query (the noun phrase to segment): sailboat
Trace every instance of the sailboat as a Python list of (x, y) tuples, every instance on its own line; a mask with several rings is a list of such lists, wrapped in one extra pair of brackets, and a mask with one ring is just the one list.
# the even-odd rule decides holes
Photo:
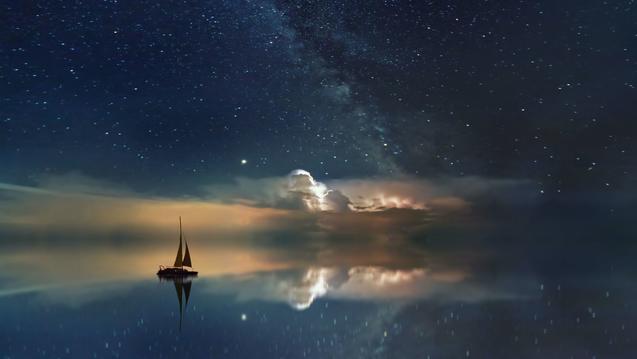
[[(157, 275), (161, 277), (181, 277), (196, 276), (199, 272), (192, 270), (192, 263), (188, 245), (183, 239), (181, 217), (180, 215), (179, 220), (179, 246), (176, 258), (173, 266), (166, 266), (160, 265)], [(182, 243), (185, 242), (185, 253), (182, 259)]]

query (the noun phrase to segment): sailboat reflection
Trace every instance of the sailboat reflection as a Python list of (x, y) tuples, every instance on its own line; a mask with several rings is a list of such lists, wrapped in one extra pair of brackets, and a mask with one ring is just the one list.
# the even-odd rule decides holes
[[(169, 282), (173, 282), (174, 284), (178, 299), (179, 305), (179, 330), (181, 333), (182, 321), (183, 315), (187, 308), (190, 296), (192, 284), (192, 278), (188, 277), (160, 277), (160, 282), (164, 281)], [(185, 298), (185, 304), (184, 301), (184, 296)]]

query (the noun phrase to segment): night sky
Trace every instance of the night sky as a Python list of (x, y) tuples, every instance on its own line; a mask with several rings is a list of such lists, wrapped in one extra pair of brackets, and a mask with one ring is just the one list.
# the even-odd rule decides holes
[[(12, 1), (0, 6), (0, 356), (14, 358), (51, 357), (175, 357), (176, 351), (191, 357), (289, 358), (633, 358), (637, 348), (636, 238), (637, 182), (635, 101), (637, 97), (637, 2), (631, 1), (216, 1)], [(158, 265), (172, 265), (181, 237), (180, 218), (198, 278), (192, 282), (191, 302), (183, 311), (183, 334), (177, 329), (179, 286), (156, 279)]]
[(632, 108), (637, 80), (637, 18), (633, 1), (492, 1), (450, 2), (436, 1), (334, 2), (330, 1), (90, 2), (50, 2), (3, 3), (0, 56), (0, 144), (1, 180), (17, 184), (32, 184), (39, 176), (76, 171), (152, 193), (188, 194), (204, 183), (230, 181), (237, 176), (254, 177), (282, 175), (301, 167), (321, 179), (369, 176), (480, 176), (531, 180), (546, 195), (610, 191), (634, 185), (634, 148), (636, 125)]

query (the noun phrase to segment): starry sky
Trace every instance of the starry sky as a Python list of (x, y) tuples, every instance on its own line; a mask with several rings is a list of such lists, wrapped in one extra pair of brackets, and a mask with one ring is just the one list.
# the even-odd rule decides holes
[(299, 167), (323, 180), (349, 178), (392, 177), (436, 178), (474, 176), (532, 181), (535, 192), (546, 197), (601, 195), (633, 186), (636, 123), (632, 103), (636, 95), (637, 74), (635, 5), (633, 1), (349, 1), (340, 1), (70, 2), (5, 2), (0, 37), (0, 181), (20, 185), (34, 185), (44, 176), (78, 173), (156, 195), (193, 195), (209, 183), (230, 183), (237, 177), (256, 178), (284, 175)]
[[(631, 358), (637, 344), (635, 279), (637, 183), (635, 100), (637, 96), (637, 3), (633, 1), (551, 0), (453, 1), (366, 0), (60, 1), (7, 1), (0, 4), (0, 305), (8, 314), (0, 324), (0, 357), (172, 357), (179, 348), (186, 356), (360, 358), (517, 357)], [(184, 320), (185, 337), (177, 329), (178, 308), (173, 283), (157, 283), (157, 265), (173, 263), (179, 236), (179, 215), (198, 275)]]
[[(424, 271), (440, 278), (489, 277), (495, 267), (499, 273), (561, 273), (564, 262), (582, 271), (626, 267), (636, 229), (628, 224), (636, 203), (634, 150), (636, 124), (631, 107), (637, 79), (635, 3), (629, 2), (533, 1), (469, 2), (407, 1), (362, 2), (304, 1), (108, 2), (28, 2), (3, 4), (0, 56), (0, 233), (4, 262), (34, 268), (19, 285), (77, 275), (84, 279), (102, 275), (113, 261), (125, 262), (139, 278), (173, 255), (176, 217), (183, 216), (191, 243), (198, 248), (200, 269), (211, 276), (283, 269), (305, 271), (315, 267), (346, 272), (361, 267)], [(84, 272), (55, 264), (71, 257), (83, 258)], [(144, 251), (143, 262), (130, 251)], [(109, 279), (125, 274), (109, 270)]]

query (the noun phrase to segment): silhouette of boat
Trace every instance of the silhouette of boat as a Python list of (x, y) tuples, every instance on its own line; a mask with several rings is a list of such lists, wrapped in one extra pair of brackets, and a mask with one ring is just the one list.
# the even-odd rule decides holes
[(166, 266), (160, 265), (157, 274), (159, 277), (172, 278), (176, 278), (197, 276), (198, 272), (192, 269), (192, 263), (190, 254), (187, 242), (186, 243), (185, 253), (182, 259), (182, 242), (186, 242), (183, 239), (181, 219), (181, 215), (179, 218), (179, 227), (180, 231), (179, 238), (179, 246), (176, 258), (173, 266)]

